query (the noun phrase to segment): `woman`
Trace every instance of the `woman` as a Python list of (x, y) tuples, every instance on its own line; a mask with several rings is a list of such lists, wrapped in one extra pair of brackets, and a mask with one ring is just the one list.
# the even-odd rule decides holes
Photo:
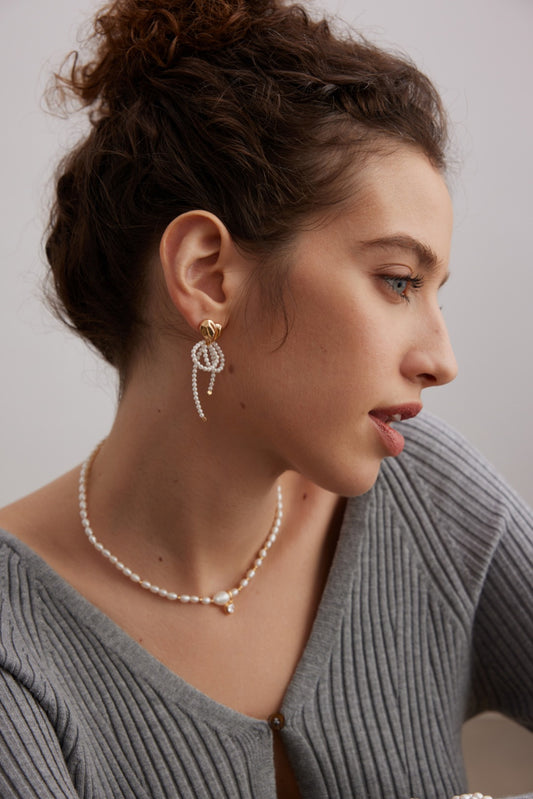
[(459, 745), (463, 718), (491, 706), (532, 724), (531, 618), (523, 602), (531, 556), (531, 514), (463, 441), (432, 418), (420, 416), (422, 389), (452, 381), (457, 369), (439, 306), (438, 291), (447, 278), (452, 212), (444, 177), (446, 128), (439, 97), (427, 79), (410, 64), (356, 39), (340, 38), (300, 9), (269, 0), (213, 2), (118, 0), (98, 16), (89, 60), (75, 59), (64, 84), (90, 110), (91, 131), (60, 167), (47, 247), (58, 312), (120, 372), (121, 394), (113, 429), (84, 465), (2, 512), (2, 721), (0, 781), (3, 794), (15, 796), (450, 797), (466, 789)]

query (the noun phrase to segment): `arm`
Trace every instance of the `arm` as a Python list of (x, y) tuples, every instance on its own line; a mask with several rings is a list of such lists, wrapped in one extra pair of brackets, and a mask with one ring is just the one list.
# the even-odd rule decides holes
[(429, 492), (431, 501), (441, 521), (441, 528), (447, 532), (452, 560), (462, 572), (464, 587), (472, 604), (472, 665), (469, 716), (491, 709), (503, 713), (533, 730), (533, 516), (530, 510), (481, 455), (455, 431), (434, 417), (424, 415), (406, 426), (409, 449), (414, 458), (415, 468)]
[[(511, 493), (507, 498), (507, 511), (503, 531), (485, 578), (476, 611), (473, 635), (473, 649), (471, 707), (472, 714), (487, 710), (497, 710), (533, 731), (533, 610), (532, 605), (533, 583), (533, 519), (530, 511)], [(532, 792), (514, 799), (533, 799)]]
[[(406, 423), (410, 450), (415, 460), (415, 467), (429, 492), (440, 521), (440, 527), (450, 538), (442, 538), (462, 576), (463, 585), (471, 602), (471, 660), (470, 687), (467, 717), (489, 709), (498, 710), (529, 729), (533, 729), (533, 614), (532, 610), (533, 578), (533, 517), (530, 511), (487, 462), (457, 432), (430, 416), (425, 415), (411, 423)], [(521, 798), (533, 799), (531, 791)], [(490, 782), (481, 786), (490, 792)], [(533, 790), (533, 779), (527, 790)]]
[(533, 521), (531, 513), (510, 491), (506, 498), (504, 527), (497, 547), (494, 552), (484, 580), (475, 615), (473, 635), (472, 710), (478, 712), (488, 709), (497, 710), (533, 730), (533, 612), (532, 605), (533, 583)]

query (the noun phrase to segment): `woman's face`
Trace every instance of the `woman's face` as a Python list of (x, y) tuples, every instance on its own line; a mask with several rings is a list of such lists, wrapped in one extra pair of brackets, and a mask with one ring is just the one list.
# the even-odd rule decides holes
[[(273, 351), (273, 341), (279, 341), (284, 329), (281, 319), (275, 336), (255, 326), (235, 357), (234, 386), (243, 422), (252, 427), (255, 442), (280, 460), (282, 467), (295, 469), (325, 488), (347, 495), (362, 494), (374, 484), (382, 458), (399, 453), (403, 441), (389, 426), (391, 415), (412, 416), (419, 410), (422, 389), (443, 384), (455, 378), (456, 364), (439, 304), (438, 291), (447, 275), (452, 223), (452, 207), (445, 181), (424, 156), (413, 148), (403, 146), (390, 155), (373, 158), (366, 169), (362, 186), (352, 205), (319, 226), (298, 235), (292, 257), (287, 304), (291, 325), (285, 343)], [(259, 296), (252, 296), (247, 315), (248, 321), (262, 318)]]

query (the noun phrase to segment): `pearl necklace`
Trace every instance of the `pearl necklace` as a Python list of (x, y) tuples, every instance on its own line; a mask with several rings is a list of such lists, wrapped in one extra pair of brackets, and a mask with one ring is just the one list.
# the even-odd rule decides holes
[(234, 599), (248, 586), (262, 564), (278, 535), (283, 514), (283, 502), (281, 486), (277, 485), (277, 505), (273, 523), (269, 533), (253, 562), (236, 587), (226, 590), (219, 590), (211, 596), (200, 596), (176, 593), (159, 587), (146, 580), (129, 568), (99, 542), (92, 530), (88, 515), (87, 494), (87, 489), (91, 468), (95, 458), (104, 442), (101, 442), (82, 465), (79, 480), (79, 509), (82, 525), (89, 541), (99, 553), (123, 575), (142, 588), (165, 599), (186, 604), (213, 605), (220, 607), (225, 613), (230, 615), (235, 612)]

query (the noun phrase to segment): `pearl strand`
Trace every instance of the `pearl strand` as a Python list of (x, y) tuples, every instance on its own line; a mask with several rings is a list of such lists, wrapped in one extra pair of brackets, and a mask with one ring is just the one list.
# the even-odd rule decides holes
[(478, 792), (474, 793), (467, 793), (456, 795), (451, 799), (492, 799), (492, 797), (483, 794)]
[(212, 396), (216, 376), (224, 369), (225, 363), (225, 358), (219, 343), (213, 342), (208, 344), (204, 341), (199, 341), (192, 347), (191, 356), (193, 362), (192, 379), (192, 390), (194, 403), (200, 418), (204, 421), (208, 421), (203, 411), (199, 397), (197, 379), (197, 374), (198, 370), (210, 372), (210, 379), (207, 394)]
[(464, 793), (459, 795), (455, 795), (450, 799), (493, 799), (491, 796), (483, 794), (479, 792), (474, 793)]
[(283, 514), (283, 500), (281, 486), (277, 485), (277, 502), (274, 520), (270, 531), (268, 535), (250, 567), (242, 578), (237, 586), (228, 590), (219, 590), (211, 596), (201, 596), (176, 593), (159, 587), (144, 579), (137, 573), (128, 567), (107, 549), (95, 536), (88, 517), (88, 509), (87, 488), (91, 468), (95, 458), (103, 443), (101, 442), (83, 464), (81, 468), (79, 480), (79, 509), (82, 526), (89, 541), (98, 552), (126, 577), (142, 588), (169, 601), (178, 601), (183, 604), (215, 605), (221, 607), (225, 613), (230, 615), (235, 612), (234, 599), (248, 586), (267, 556), (279, 533)]

